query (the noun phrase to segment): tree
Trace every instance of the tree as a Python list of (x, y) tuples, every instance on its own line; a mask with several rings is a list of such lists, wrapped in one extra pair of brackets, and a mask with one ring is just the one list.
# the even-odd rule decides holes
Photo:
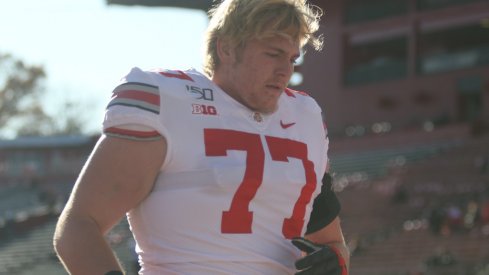
[[(28, 65), (9, 54), (0, 54), (0, 135), (6, 135), (6, 129), (9, 129), (9, 134), (14, 136), (21, 135), (23, 136), (73, 134), (80, 134), (82, 123), (73, 112), (63, 116), (63, 119), (55, 119), (47, 114), (41, 103), (40, 98), (45, 93), (44, 84), (46, 74), (42, 66), (36, 66)], [(65, 109), (68, 109), (70, 103), (65, 103)]]

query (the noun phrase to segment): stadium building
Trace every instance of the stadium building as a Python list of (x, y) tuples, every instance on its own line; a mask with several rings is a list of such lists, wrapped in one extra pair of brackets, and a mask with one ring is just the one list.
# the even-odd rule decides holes
[[(434, 127), (457, 123), (478, 123), (489, 120), (489, 0), (479, 0), (316, 0), (310, 2), (324, 9), (324, 14), (320, 32), (324, 34), (324, 49), (318, 53), (308, 49), (291, 82), (296, 89), (306, 91), (316, 98), (324, 110), (330, 136), (359, 136), (411, 129), (423, 129), (430, 130)], [(108, 4), (166, 6), (206, 10), (211, 7), (213, 1), (131, 0), (108, 0)]]

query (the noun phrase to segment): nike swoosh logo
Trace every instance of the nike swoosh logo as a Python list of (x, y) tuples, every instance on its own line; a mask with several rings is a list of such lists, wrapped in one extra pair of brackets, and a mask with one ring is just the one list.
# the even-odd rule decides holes
[(284, 129), (286, 129), (296, 124), (295, 122), (289, 123), (283, 123), (282, 119), (280, 122), (281, 127)]

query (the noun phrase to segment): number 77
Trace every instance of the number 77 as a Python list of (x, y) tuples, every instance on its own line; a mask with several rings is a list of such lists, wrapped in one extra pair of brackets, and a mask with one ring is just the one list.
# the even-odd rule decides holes
[[(249, 205), (251, 201), (255, 196), (262, 183), (265, 161), (265, 155), (260, 135), (251, 133), (222, 129), (204, 129), (204, 139), (206, 156), (227, 156), (227, 151), (230, 150), (246, 151), (246, 166), (243, 179), (233, 197), (230, 208), (222, 213), (221, 230), (222, 233), (252, 233), (253, 212), (249, 211)], [(301, 142), (277, 137), (264, 136), (273, 161), (277, 161), (288, 162), (288, 158), (295, 158), (301, 160), (304, 168), (306, 181), (296, 201), (290, 218), (285, 218), (282, 227), (282, 232), (285, 238), (290, 239), (300, 235), (304, 222), (306, 206), (311, 200), (312, 195), (316, 187), (317, 182), (313, 162), (307, 158), (307, 145)]]

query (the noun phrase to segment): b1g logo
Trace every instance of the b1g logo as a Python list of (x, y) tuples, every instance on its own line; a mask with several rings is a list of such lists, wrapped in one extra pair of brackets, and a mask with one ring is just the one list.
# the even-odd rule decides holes
[(200, 104), (192, 104), (192, 114), (212, 115), (217, 115), (217, 109), (213, 106), (206, 105)]
[(195, 86), (187, 85), (186, 86), (187, 91), (197, 95), (196, 99), (201, 99), (211, 101), (213, 101), (213, 90), (209, 88), (200, 88)]

